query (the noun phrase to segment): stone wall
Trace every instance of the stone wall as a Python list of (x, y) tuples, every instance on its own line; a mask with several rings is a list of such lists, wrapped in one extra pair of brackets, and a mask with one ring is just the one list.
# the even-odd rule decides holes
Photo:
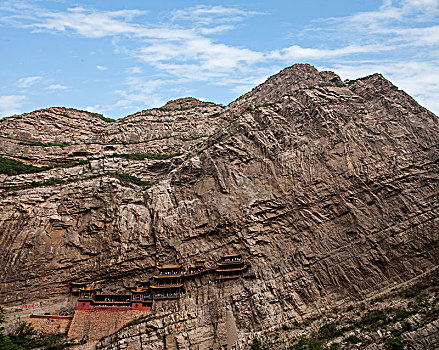
[(27, 324), (31, 326), (36, 330), (46, 334), (67, 333), (68, 330), (74, 316), (49, 316), (31, 315), (27, 323)]
[(115, 332), (128, 323), (140, 317), (148, 315), (151, 311), (125, 310), (113, 310), (105, 308), (100, 309), (88, 310), (77, 310), (75, 314), (68, 332), (68, 337), (71, 339), (91, 341), (98, 340)]

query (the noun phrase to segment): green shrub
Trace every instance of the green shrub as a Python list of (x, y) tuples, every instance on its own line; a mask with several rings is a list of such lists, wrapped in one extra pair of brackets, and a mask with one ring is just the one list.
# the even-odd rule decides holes
[(323, 349), (324, 341), (324, 340), (315, 339), (302, 337), (297, 343), (291, 346), (291, 350), (318, 350)]
[(97, 113), (90, 113), (93, 115), (100, 118), (102, 120), (109, 123), (114, 122), (115, 122), (115, 120), (111, 118), (107, 117), (105, 117), (101, 114)]
[(407, 332), (412, 330), (412, 325), (408, 322), (406, 321), (402, 323), (402, 332)]
[[(66, 334), (51, 334), (49, 335), (36, 332), (34, 328), (24, 323), (22, 323), (15, 332), (5, 335), (3, 333), (3, 327), (0, 326), (0, 350), (22, 350), (35, 349), (58, 350), (64, 349), (72, 344), (70, 344), (65, 342)], [(0, 325), (4, 323), (4, 309), (0, 306)]]
[(366, 315), (361, 319), (360, 323), (370, 325), (375, 324), (379, 321), (384, 321), (384, 323), (387, 319), (387, 317), (383, 312), (379, 311), (374, 311)]
[(69, 146), (72, 144), (62, 143), (45, 143), (38, 141), (20, 141), (19, 144), (24, 145), (36, 146), (49, 147), (55, 146), (64, 147)]
[(403, 350), (404, 348), (404, 344), (402, 341), (399, 337), (393, 337), (395, 338), (391, 338), (387, 339), (386, 344), (386, 349), (389, 350)]
[(90, 160), (83, 160), (72, 162), (62, 163), (58, 163), (53, 165), (45, 166), (40, 167), (23, 163), (23, 162), (6, 158), (0, 157), (0, 173), (10, 175), (8, 176), (23, 174), (36, 173), (46, 171), (54, 168), (63, 167), (71, 167), (79, 165), (88, 164)]
[(26, 164), (22, 162), (6, 158), (0, 157), (0, 173), (10, 175), (15, 175), (33, 173), (44, 171), (52, 168), (47, 166), (43, 167), (38, 167), (31, 165)]
[(415, 312), (411, 311), (401, 310), (396, 312), (394, 317), (394, 321), (402, 320), (407, 318), (413, 314)]
[(417, 292), (413, 291), (408, 291), (404, 293), (404, 297), (407, 298), (413, 298), (417, 296)]
[(254, 338), (252, 344), (250, 346), (251, 349), (254, 350), (262, 350), (267, 348), (262, 344), (258, 338)]
[(140, 186), (144, 186), (148, 187), (151, 186), (151, 183), (147, 181), (144, 181), (140, 179), (135, 176), (125, 173), (121, 173), (117, 172), (112, 174), (113, 175), (124, 181), (130, 182)]
[(320, 327), (319, 332), (318, 330), (318, 335), (320, 339), (330, 339), (341, 335), (342, 333), (342, 331), (337, 329), (335, 325), (333, 324), (327, 323)]
[(358, 337), (354, 335), (350, 335), (352, 336), (349, 336), (344, 340), (350, 343), (357, 344), (355, 343), (360, 343), (361, 341), (362, 340)]

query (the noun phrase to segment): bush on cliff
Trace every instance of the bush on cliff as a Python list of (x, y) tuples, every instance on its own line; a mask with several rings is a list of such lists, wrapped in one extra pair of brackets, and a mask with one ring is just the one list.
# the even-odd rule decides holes
[(55, 168), (66, 167), (72, 167), (74, 166), (88, 164), (90, 160), (84, 160), (62, 163), (54, 164), (52, 165), (39, 167), (23, 163), (23, 162), (11, 159), (0, 157), (0, 174), (6, 174), (10, 176), (14, 175), (25, 174), (36, 173), (48, 170)]
[(14, 160), (6, 158), (0, 157), (0, 174), (14, 175), (39, 172), (50, 169), (50, 167), (38, 167), (31, 165), (26, 164), (19, 161)]
[[(65, 342), (66, 334), (43, 334), (34, 330), (34, 328), (24, 323), (22, 323), (17, 330), (7, 335), (3, 334), (4, 328), (0, 326), (0, 350), (26, 350), (35, 349), (58, 350), (68, 347), (70, 344)], [(4, 323), (4, 309), (0, 306), (0, 325)]]

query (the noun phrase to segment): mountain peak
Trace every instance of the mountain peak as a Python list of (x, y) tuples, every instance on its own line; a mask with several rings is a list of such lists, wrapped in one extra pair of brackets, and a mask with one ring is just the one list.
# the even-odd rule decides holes
[(233, 102), (232, 104), (240, 106), (250, 104), (256, 105), (271, 101), (277, 100), (281, 97), (290, 93), (295, 90), (310, 88), (314, 86), (325, 85), (334, 85), (342, 83), (341, 79), (338, 75), (331, 71), (319, 71), (313, 66), (309, 64), (295, 64), (282, 70), (278, 73), (269, 77), (265, 82), (259, 85)]
[(182, 97), (184, 98), (180, 98), (168, 101), (162, 108), (166, 109), (170, 109), (170, 110), (190, 108), (201, 106), (205, 106), (206, 104), (210, 104), (214, 105), (214, 103), (210, 102), (205, 102), (195, 98), (191, 97)]

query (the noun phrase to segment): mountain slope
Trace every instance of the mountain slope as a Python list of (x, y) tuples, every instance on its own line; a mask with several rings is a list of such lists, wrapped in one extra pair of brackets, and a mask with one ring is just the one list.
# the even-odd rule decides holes
[[(240, 251), (251, 261), (257, 276), (257, 283), (245, 280), (218, 285), (210, 284), (185, 297), (170, 310), (167, 305), (158, 306), (153, 316), (139, 325), (147, 337), (131, 337), (122, 332), (118, 339), (135, 347), (141, 341), (153, 348), (194, 348), (217, 348), (228, 343), (231, 330), (236, 332), (239, 346), (244, 346), (257, 334), (310, 316), (321, 310), (354, 301), (360, 301), (437, 270), (439, 256), (438, 235), (438, 163), (439, 119), (378, 74), (345, 83), (332, 72), (320, 72), (308, 65), (295, 65), (274, 76), (221, 111), (209, 137), (199, 139), (188, 147), (183, 155), (166, 160), (143, 160), (104, 159), (104, 164), (92, 162), (73, 171), (76, 182), (3, 191), (1, 199), (1, 262), (6, 268), (0, 276), (0, 301), (12, 309), (18, 304), (33, 301), (53, 301), (52, 309), (66, 307), (65, 297), (70, 281), (102, 281), (108, 288), (116, 290), (133, 280), (151, 276), (155, 265), (176, 262), (186, 264), (203, 257), (211, 264), (222, 254)], [(107, 167), (127, 170), (153, 183), (147, 189), (125, 182), (104, 171)], [(199, 117), (188, 115), (188, 129)], [(9, 147), (6, 156), (14, 157), (13, 147)], [(130, 117), (117, 123), (123, 127)], [(84, 171), (96, 176), (84, 178)], [(158, 167), (160, 176), (151, 174)]]

